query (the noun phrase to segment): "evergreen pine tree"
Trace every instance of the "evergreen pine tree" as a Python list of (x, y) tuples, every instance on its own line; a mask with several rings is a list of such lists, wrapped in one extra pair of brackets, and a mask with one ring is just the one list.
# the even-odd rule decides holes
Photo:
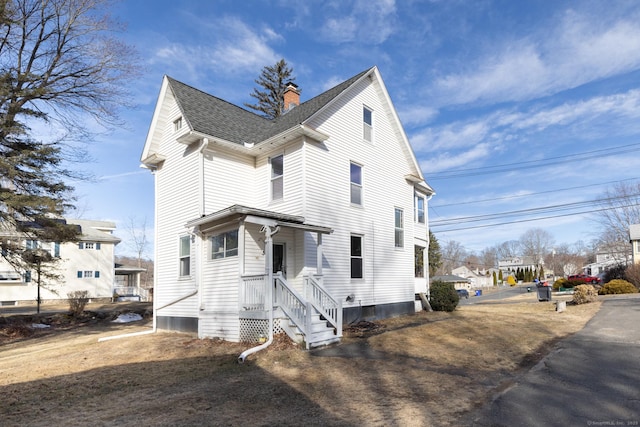
[(244, 105), (249, 108), (254, 110), (263, 116), (270, 119), (274, 119), (280, 116), (285, 112), (284, 97), (284, 93), (287, 83), (295, 81), (295, 77), (292, 77), (293, 70), (289, 66), (284, 59), (282, 59), (272, 66), (266, 66), (262, 69), (260, 77), (254, 81), (265, 90), (254, 89), (250, 96), (258, 100), (257, 104), (253, 104), (245, 103)]

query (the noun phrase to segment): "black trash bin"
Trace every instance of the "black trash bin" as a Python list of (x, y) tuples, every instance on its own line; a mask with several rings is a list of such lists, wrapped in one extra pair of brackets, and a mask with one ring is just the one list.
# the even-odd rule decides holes
[(538, 301), (551, 301), (551, 287), (549, 286), (537, 286)]

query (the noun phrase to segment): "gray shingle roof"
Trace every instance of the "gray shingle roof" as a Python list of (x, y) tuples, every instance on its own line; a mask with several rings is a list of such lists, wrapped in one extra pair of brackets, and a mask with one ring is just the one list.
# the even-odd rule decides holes
[(368, 69), (294, 108), (285, 114), (272, 121), (228, 102), (187, 85), (167, 76), (170, 88), (183, 114), (183, 118), (194, 131), (239, 144), (248, 143), (257, 144), (298, 125), (304, 122), (371, 70)]

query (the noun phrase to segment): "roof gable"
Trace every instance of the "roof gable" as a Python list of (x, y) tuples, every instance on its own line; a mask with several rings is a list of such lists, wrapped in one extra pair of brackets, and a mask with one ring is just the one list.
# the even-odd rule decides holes
[[(149, 164), (163, 159), (156, 150), (160, 140), (159, 129), (166, 124), (162, 122), (163, 113), (168, 114), (162, 108), (167, 102), (175, 100), (182, 114), (191, 139), (202, 138), (211, 138), (240, 147), (253, 147), (278, 136), (299, 128), (304, 131), (306, 125), (317, 115), (343, 96), (362, 79), (369, 77), (373, 83), (378, 84), (378, 92), (382, 96), (387, 113), (402, 144), (401, 148), (405, 154), (412, 172), (407, 178), (430, 195), (435, 192), (425, 183), (421, 170), (377, 68), (375, 66), (357, 74), (332, 88), (304, 102), (275, 119), (270, 120), (169, 77), (165, 76), (143, 152), (142, 161)], [(322, 136), (310, 129), (312, 137)]]

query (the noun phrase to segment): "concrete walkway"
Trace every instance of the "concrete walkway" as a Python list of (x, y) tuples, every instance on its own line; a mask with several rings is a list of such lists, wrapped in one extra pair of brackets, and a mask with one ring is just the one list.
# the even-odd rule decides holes
[(513, 386), (496, 396), (490, 404), (464, 417), (460, 425), (483, 426), (640, 426), (640, 294), (605, 299), (600, 310), (583, 329), (576, 334), (560, 342), (553, 351), (538, 364), (515, 382)]

